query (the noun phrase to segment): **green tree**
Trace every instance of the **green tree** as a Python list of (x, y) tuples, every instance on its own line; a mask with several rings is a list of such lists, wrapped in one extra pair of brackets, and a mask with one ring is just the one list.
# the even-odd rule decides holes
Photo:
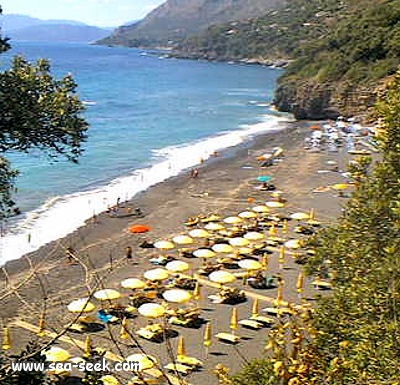
[[(0, 73), (0, 219), (8, 216), (14, 203), (11, 197), (17, 172), (13, 170), (6, 156), (7, 152), (13, 151), (28, 152), (33, 149), (37, 149), (45, 153), (52, 159), (57, 159), (61, 156), (75, 163), (82, 152), (81, 144), (85, 141), (88, 124), (81, 115), (84, 110), (84, 106), (76, 94), (77, 85), (69, 74), (58, 81), (51, 74), (49, 61), (41, 58), (33, 65), (22, 57), (15, 57), (9, 69)], [(0, 36), (0, 52), (6, 52), (10, 47), (7, 39)]]

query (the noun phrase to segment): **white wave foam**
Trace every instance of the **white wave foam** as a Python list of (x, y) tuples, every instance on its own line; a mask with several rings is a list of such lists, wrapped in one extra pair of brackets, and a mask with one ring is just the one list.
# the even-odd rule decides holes
[(158, 162), (146, 168), (136, 170), (130, 175), (117, 178), (105, 186), (88, 191), (54, 197), (37, 209), (29, 213), (25, 219), (18, 222), (10, 232), (0, 239), (0, 265), (20, 257), (25, 254), (36, 250), (47, 243), (65, 236), (80, 227), (95, 213), (99, 213), (116, 204), (118, 197), (122, 200), (132, 198), (135, 194), (171, 177), (177, 175), (184, 170), (200, 163), (201, 159), (206, 160), (216, 151), (240, 144), (251, 137), (264, 132), (278, 131), (282, 128), (280, 123), (287, 122), (289, 118), (275, 117), (268, 114), (263, 121), (252, 125), (244, 125), (239, 129), (223, 133), (197, 142), (179, 146), (172, 146), (153, 151)]

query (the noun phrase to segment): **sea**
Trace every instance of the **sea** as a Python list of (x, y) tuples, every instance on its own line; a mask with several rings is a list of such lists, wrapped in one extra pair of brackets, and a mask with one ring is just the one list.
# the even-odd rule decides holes
[(259, 66), (184, 60), (167, 58), (163, 52), (117, 47), (100, 46), (77, 43), (12, 42), (12, 50), (0, 56), (0, 68), (6, 69), (13, 55), (23, 55), (32, 62), (41, 57), (50, 59), (53, 75), (59, 78), (71, 72), (78, 85), (78, 94), (87, 107), (84, 116), (90, 125), (84, 151), (77, 166), (61, 158), (56, 162), (35, 149), (28, 154), (12, 153), (5, 154), (20, 171), (15, 199), (22, 213), (2, 224), (2, 235), (0, 239), (0, 265), (36, 250), (42, 245), (67, 235), (84, 224), (86, 220), (116, 204), (118, 199), (122, 201), (132, 198), (136, 194), (168, 178), (189, 170), (213, 153), (239, 144), (259, 134), (280, 129), (290, 117), (276, 113), (270, 105), (278, 78), (283, 70)]

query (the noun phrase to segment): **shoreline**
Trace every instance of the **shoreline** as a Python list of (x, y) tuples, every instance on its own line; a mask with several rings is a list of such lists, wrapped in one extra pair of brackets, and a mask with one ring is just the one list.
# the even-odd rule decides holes
[[(137, 246), (145, 239), (151, 241), (170, 239), (175, 235), (187, 233), (188, 229), (183, 225), (187, 218), (203, 213), (217, 212), (224, 217), (243, 211), (250, 206), (249, 197), (259, 204), (268, 198), (268, 193), (255, 189), (253, 182), (260, 173), (272, 175), (277, 188), (284, 191), (289, 203), (287, 212), (304, 211), (314, 207), (318, 219), (326, 222), (340, 215), (341, 202), (326, 194), (312, 194), (312, 189), (322, 184), (339, 183), (343, 178), (337, 173), (318, 174), (317, 170), (326, 166), (326, 160), (338, 159), (340, 169), (345, 164), (341, 154), (308, 153), (303, 149), (304, 137), (309, 134), (309, 122), (294, 122), (286, 125), (282, 131), (257, 136), (246, 142), (222, 152), (216, 157), (199, 166), (199, 176), (194, 180), (185, 173), (162, 182), (137, 195), (127, 206), (140, 207), (145, 214), (145, 218), (111, 218), (104, 213), (98, 216), (99, 223), (89, 223), (68, 236), (53, 242), (24, 258), (6, 263), (7, 277), (2, 270), (0, 295), (2, 302), (0, 314), (5, 324), (14, 325), (11, 329), (15, 349), (21, 348), (34, 335), (15, 323), (21, 320), (35, 326), (46, 302), (46, 324), (49, 329), (59, 331), (69, 319), (66, 309), (67, 304), (77, 298), (87, 296), (87, 288), (102, 287), (118, 288), (121, 280), (131, 277), (140, 277), (143, 271), (156, 267), (148, 261), (157, 251), (142, 249)], [(251, 332), (240, 330), (246, 338), (238, 348), (244, 349), (241, 353), (231, 346), (214, 342), (205, 370), (189, 376), (188, 381), (198, 385), (204, 385), (217, 382), (209, 371), (218, 363), (222, 363), (236, 372), (243, 364), (241, 356), (244, 352), (247, 360), (261, 355), (267, 331)], [(200, 304), (204, 311), (203, 318), (213, 319), (213, 333), (229, 330), (229, 305), (212, 305), (207, 299), (207, 294), (215, 294), (215, 290), (204, 287)], [(286, 300), (297, 302), (296, 283), (299, 268), (290, 257), (282, 273), (286, 284), (284, 296)], [(188, 354), (203, 359), (203, 349), (199, 340), (202, 330), (176, 328), (184, 333)], [(265, 169), (258, 169), (256, 157), (277, 146), (284, 148), (284, 161)], [(133, 223), (151, 225), (152, 231), (143, 235), (130, 234), (125, 230)], [(145, 341), (143, 345), (150, 354), (156, 354), (163, 361), (169, 358), (159, 345)], [(80, 265), (75, 266), (66, 264), (65, 251), (67, 247), (74, 247)], [(110, 349), (114, 346), (106, 341), (101, 333), (92, 335), (95, 345)], [(251, 309), (252, 300), (237, 306), (240, 318), (245, 318)], [(124, 256), (127, 245), (133, 248), (133, 263), (128, 263)], [(314, 298), (316, 293), (309, 285), (304, 292), (305, 298)], [(276, 298), (276, 288), (259, 293), (272, 298)], [(276, 260), (271, 260), (269, 272), (277, 272), (279, 268)], [(123, 346), (127, 353), (135, 353), (135, 347)], [(118, 334), (121, 326), (115, 325), (112, 329)], [(80, 350), (67, 345), (76, 355)], [(188, 260), (198, 267), (201, 261)], [(72, 335), (80, 341), (86, 336)], [(175, 346), (176, 338), (170, 342)]]

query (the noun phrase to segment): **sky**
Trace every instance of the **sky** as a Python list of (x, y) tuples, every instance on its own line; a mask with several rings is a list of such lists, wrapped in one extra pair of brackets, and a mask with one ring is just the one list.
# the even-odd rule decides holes
[(131, 21), (141, 19), (153, 9), (164, 2), (166, 0), (0, 0), (0, 4), (3, 10), (3, 14), (22, 14), (41, 19), (64, 19), (80, 21), (90, 25), (105, 27), (116, 27)]

